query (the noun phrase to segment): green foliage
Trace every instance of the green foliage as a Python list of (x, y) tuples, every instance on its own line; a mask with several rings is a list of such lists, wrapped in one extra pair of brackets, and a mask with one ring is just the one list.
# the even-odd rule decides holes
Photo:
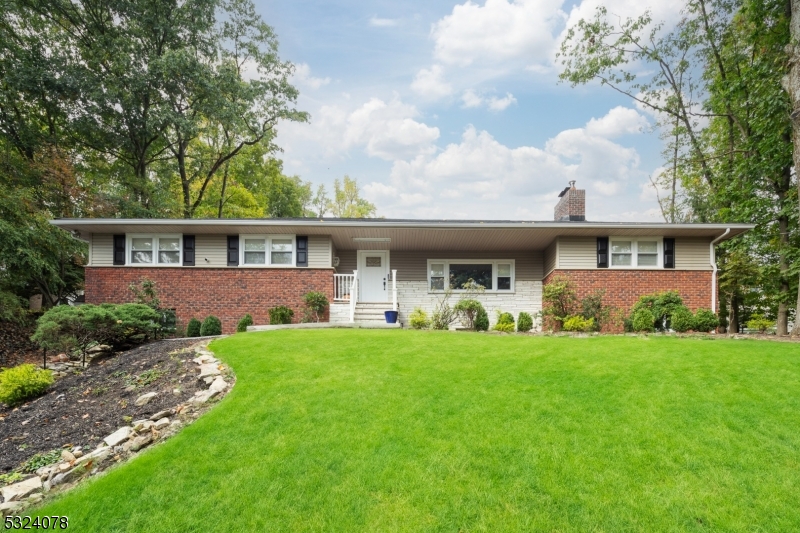
[(145, 305), (156, 310), (160, 308), (160, 302), (156, 285), (156, 282), (145, 277), (142, 277), (138, 283), (131, 283), (128, 288), (133, 294), (136, 303)]
[(220, 319), (213, 315), (210, 315), (205, 319), (201, 325), (200, 332), (200, 336), (213, 336), (222, 334), (222, 327)]
[(237, 332), (246, 332), (248, 326), (253, 326), (253, 320), (252, 316), (248, 313), (238, 322), (237, 327)]
[(328, 209), (335, 217), (346, 218), (370, 218), (376, 216), (376, 209), (375, 205), (360, 197), (360, 189), (356, 179), (352, 179), (348, 176), (344, 176), (343, 181), (336, 179), (334, 182), (334, 199), (328, 204)]
[(61, 449), (55, 449), (48, 452), (37, 453), (29, 459), (22, 465), (21, 470), (24, 472), (33, 473), (40, 468), (53, 464), (59, 461), (61, 457)]
[(102, 339), (97, 339), (97, 342), (107, 342), (117, 347), (132, 344), (140, 343), (155, 337), (160, 329), (160, 322), (163, 315), (148, 305), (133, 303), (115, 305), (105, 304), (101, 307), (107, 307), (116, 319), (117, 324), (112, 330), (109, 337)]
[(603, 304), (603, 299), (605, 295), (605, 290), (599, 289), (594, 291), (581, 300), (582, 310), (582, 315), (587, 321), (591, 320), (592, 324), (591, 331), (600, 331), (605, 323), (610, 319), (610, 308)]
[(0, 401), (9, 406), (14, 406), (41, 395), (52, 385), (54, 380), (51, 371), (43, 370), (32, 364), (24, 364), (0, 371)]
[(683, 333), (695, 328), (694, 317), (690, 310), (684, 306), (682, 306), (673, 310), (671, 321), (671, 329), (677, 332)]
[(303, 295), (304, 304), (306, 308), (305, 315), (306, 321), (319, 322), (321, 317), (329, 306), (329, 302), (325, 294), (315, 291), (311, 291)]
[(574, 284), (569, 277), (559, 275), (553, 277), (550, 282), (543, 286), (543, 308), (541, 313), (543, 318), (552, 320), (557, 325), (561, 328), (565, 319), (576, 314), (576, 309), (578, 300), (576, 294)]
[(278, 306), (268, 310), (270, 325), (291, 324), (294, 315), (294, 311), (290, 308), (285, 306)]
[(432, 314), (431, 328), (435, 330), (448, 330), (451, 324), (458, 319), (458, 313), (449, 305), (449, 300), (452, 295), (452, 289), (447, 288), (438, 298)]
[(497, 319), (495, 326), (492, 328), (497, 331), (508, 332), (514, 332), (516, 328), (514, 318), (512, 314), (508, 312), (502, 312), (499, 310), (496, 311)]
[(19, 297), (12, 293), (0, 290), (0, 322), (9, 322), (20, 323), (25, 321), (25, 310)]
[(414, 329), (427, 329), (431, 323), (426, 312), (422, 309), (420, 307), (416, 307), (410, 315), (409, 318), (409, 322), (410, 326)]
[(654, 317), (654, 328), (658, 330), (664, 330), (669, 328), (672, 315), (676, 310), (684, 307), (682, 299), (680, 295), (677, 291), (662, 291), (641, 296), (636, 304), (632, 307), (632, 314), (641, 309), (648, 309)]
[(698, 309), (694, 317), (694, 323), (693, 330), (700, 332), (709, 332), (717, 328), (719, 324), (719, 320), (716, 314), (707, 309)]
[(576, 315), (569, 317), (564, 321), (563, 328), (565, 331), (578, 332), (586, 332), (591, 331), (595, 328), (594, 318), (587, 319), (580, 315)]
[(10, 472), (6, 474), (0, 474), (0, 484), (12, 484), (22, 480), (23, 476), (20, 472), (14, 471), (15, 472)]
[(747, 328), (752, 330), (756, 330), (763, 334), (768, 330), (775, 327), (775, 321), (769, 319), (758, 313), (752, 315), (750, 320), (747, 321)]
[(200, 337), (201, 323), (197, 318), (193, 317), (189, 321), (186, 328), (186, 337)]
[(479, 301), (474, 299), (462, 299), (454, 305), (453, 309), (459, 316), (463, 325), (468, 329), (473, 330), (475, 329), (475, 320), (478, 314), (483, 307)]
[(654, 316), (650, 309), (645, 307), (641, 307), (633, 312), (631, 319), (631, 324), (633, 332), (650, 332), (654, 331)]
[(489, 328), (489, 319), (488, 314), (482, 306), (481, 309), (479, 309), (474, 322), (474, 329), (477, 331), (487, 331)]
[(523, 311), (519, 313), (517, 320), (517, 330), (520, 332), (529, 332), (533, 327), (533, 320), (532, 316), (528, 313)]

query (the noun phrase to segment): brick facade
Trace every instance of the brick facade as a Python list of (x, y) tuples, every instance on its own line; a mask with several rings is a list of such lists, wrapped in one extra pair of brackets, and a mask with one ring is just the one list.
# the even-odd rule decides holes
[[(92, 267), (85, 267), (85, 296), (88, 304), (132, 302), (132, 295), (127, 286), (146, 278), (155, 281), (162, 307), (175, 309), (179, 322), (185, 325), (192, 316), (201, 320), (212, 314), (220, 318), (224, 333), (233, 333), (239, 320), (248, 312), (252, 315), (255, 324), (268, 324), (268, 309), (282, 304), (294, 310), (294, 321), (298, 322), (302, 318), (304, 306), (301, 296), (310, 291), (320, 291), (333, 301), (333, 273), (332, 269), (196, 268), (184, 267), (176, 268)], [(323, 320), (328, 321), (327, 313)]]
[[(666, 270), (631, 270), (597, 269), (595, 270), (555, 270), (545, 277), (543, 284), (547, 285), (554, 276), (567, 276), (574, 282), (578, 298), (581, 299), (597, 289), (605, 289), (604, 304), (616, 308), (627, 315), (640, 296), (658, 291), (675, 290), (682, 296), (685, 305), (694, 312), (699, 308), (709, 309), (710, 304), (712, 271)], [(609, 328), (614, 331), (620, 328)]]
[(568, 220), (575, 221), (585, 221), (585, 190), (577, 189), (573, 187), (566, 190), (556, 206), (554, 210), (554, 221)]

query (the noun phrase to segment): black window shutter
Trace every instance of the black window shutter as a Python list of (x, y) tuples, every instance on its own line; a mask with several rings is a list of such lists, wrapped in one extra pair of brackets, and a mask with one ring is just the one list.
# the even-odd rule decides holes
[(183, 235), (183, 266), (195, 266), (195, 235)]
[(126, 253), (125, 246), (125, 235), (113, 235), (113, 265), (125, 265), (126, 261), (125, 254)]
[(227, 236), (227, 262), (228, 266), (238, 266), (239, 262), (239, 235)]
[(664, 268), (675, 269), (675, 238), (663, 238), (663, 245), (664, 252), (663, 262)]
[(609, 238), (607, 237), (597, 237), (597, 268), (608, 268), (609, 264), (609, 254), (608, 250)]
[(296, 238), (297, 244), (297, 267), (308, 267), (308, 236), (299, 236)]

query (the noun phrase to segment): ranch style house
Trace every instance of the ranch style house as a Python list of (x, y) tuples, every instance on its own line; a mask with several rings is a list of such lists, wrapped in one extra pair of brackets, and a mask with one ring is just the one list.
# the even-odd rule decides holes
[(85, 270), (85, 302), (90, 303), (120, 303), (133, 300), (128, 286), (146, 277), (156, 282), (162, 307), (174, 309), (180, 323), (214, 314), (221, 319), (224, 333), (232, 333), (245, 312), (251, 314), (256, 325), (268, 324), (268, 309), (282, 305), (293, 308), (295, 322), (303, 316), (303, 295), (311, 290), (324, 293), (332, 304), (324, 319), (334, 323), (382, 323), (384, 310), (398, 310), (400, 323), (407, 324), (410, 313), (418, 306), (430, 313), (446, 287), (456, 295), (469, 278), (486, 287), (479, 297), (494, 323), (496, 310), (536, 314), (542, 308), (542, 288), (557, 274), (572, 278), (580, 298), (597, 289), (605, 289), (604, 302), (627, 312), (641, 295), (663, 290), (678, 290), (689, 309), (718, 309), (715, 245), (752, 229), (750, 224), (683, 224), (590, 222), (585, 220), (585, 193), (572, 183), (561, 192), (553, 221), (419, 220), (309, 218), (295, 219), (59, 219), (51, 222), (89, 244), (89, 260)]

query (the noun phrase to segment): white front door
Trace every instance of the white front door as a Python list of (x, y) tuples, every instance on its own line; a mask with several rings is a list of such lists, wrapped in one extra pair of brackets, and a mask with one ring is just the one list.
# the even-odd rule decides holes
[(389, 251), (358, 251), (358, 266), (360, 293), (360, 301), (367, 302), (389, 302), (388, 290), (389, 282), (388, 278), (389, 268)]

